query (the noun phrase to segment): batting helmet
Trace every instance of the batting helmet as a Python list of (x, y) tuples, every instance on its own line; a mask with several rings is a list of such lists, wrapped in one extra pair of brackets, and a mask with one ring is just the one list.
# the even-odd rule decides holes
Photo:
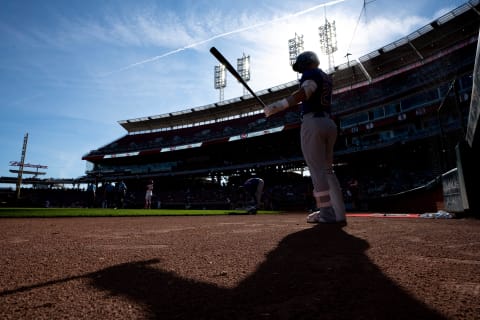
[(310, 51), (306, 51), (297, 56), (296, 60), (292, 67), (294, 71), (301, 73), (303, 73), (310, 65), (315, 64), (317, 68), (317, 66), (321, 63), (320, 62), (317, 56), (314, 52)]

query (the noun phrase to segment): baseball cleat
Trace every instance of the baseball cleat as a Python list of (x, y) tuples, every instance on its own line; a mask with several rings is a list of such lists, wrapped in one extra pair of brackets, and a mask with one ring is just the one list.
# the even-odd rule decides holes
[(307, 222), (310, 223), (346, 223), (345, 220), (339, 221), (336, 220), (336, 216), (334, 211), (332, 207), (327, 207), (323, 208), (320, 208), (319, 210), (312, 213), (307, 216)]

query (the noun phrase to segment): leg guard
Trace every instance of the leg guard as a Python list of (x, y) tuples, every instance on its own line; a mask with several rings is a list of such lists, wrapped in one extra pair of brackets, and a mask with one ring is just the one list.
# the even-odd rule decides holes
[(345, 211), (345, 206), (341, 189), (340, 184), (336, 176), (332, 171), (326, 174), (330, 190), (330, 195), (332, 206), (335, 212), (337, 222), (338, 221), (345, 221), (346, 219)]

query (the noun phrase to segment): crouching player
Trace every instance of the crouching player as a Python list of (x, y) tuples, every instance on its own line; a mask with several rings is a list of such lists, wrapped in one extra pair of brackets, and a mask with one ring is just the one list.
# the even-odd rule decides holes
[(260, 178), (256, 177), (254, 177), (246, 180), (243, 186), (245, 190), (253, 199), (253, 206), (249, 207), (247, 213), (250, 214), (256, 214), (258, 208), (260, 204), (264, 186), (264, 180)]

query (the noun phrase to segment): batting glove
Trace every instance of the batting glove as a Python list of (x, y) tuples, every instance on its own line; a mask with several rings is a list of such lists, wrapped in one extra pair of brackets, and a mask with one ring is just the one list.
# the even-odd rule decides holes
[(267, 118), (274, 114), (283, 110), (287, 109), (289, 106), (289, 104), (286, 98), (280, 100), (268, 105), (264, 108), (264, 112)]

